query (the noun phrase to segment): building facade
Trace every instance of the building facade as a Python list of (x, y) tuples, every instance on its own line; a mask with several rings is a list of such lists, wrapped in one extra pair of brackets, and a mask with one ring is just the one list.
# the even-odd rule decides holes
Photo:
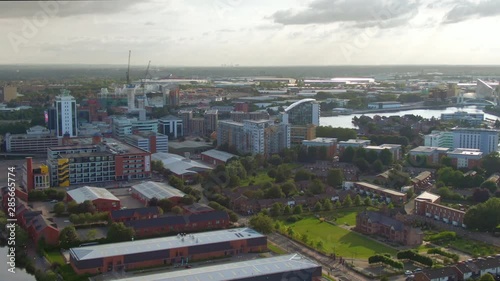
[(312, 124), (319, 127), (320, 111), (320, 104), (314, 99), (303, 99), (292, 104), (286, 108), (282, 116), (283, 123), (290, 124), (295, 126), (300, 125), (304, 126), (307, 125)]
[(383, 145), (375, 146), (368, 146), (364, 147), (367, 151), (370, 150), (376, 151), (378, 155), (382, 150), (386, 149), (389, 150), (392, 156), (393, 156), (393, 160), (396, 161), (400, 160), (402, 157), (402, 150), (401, 145), (393, 144), (381, 144)]
[(450, 149), (442, 147), (436, 147), (420, 146), (409, 151), (409, 160), (413, 166), (423, 167), (429, 164), (435, 165), (440, 163), (441, 158), (447, 155), (447, 154)]
[(425, 216), (432, 219), (453, 225), (453, 226), (466, 227), (463, 220), (466, 212), (460, 210), (454, 209), (440, 204), (440, 196), (428, 192), (424, 192), (415, 198), (414, 205), (415, 203), (414, 213), (421, 216)]
[(128, 135), (124, 137), (124, 141), (129, 144), (138, 147), (143, 150), (147, 151), (151, 153), (162, 152), (168, 153), (168, 136), (159, 133), (149, 132), (139, 132), (133, 135)]
[(151, 174), (151, 153), (111, 138), (101, 142), (100, 138), (96, 137), (91, 139), (83, 138), (74, 140), (61, 146), (51, 147), (47, 148), (47, 165), (49, 166), (51, 187), (65, 187), (76, 184), (83, 184), (114, 181), (124, 181), (134, 179), (143, 179), (150, 178)]
[(497, 151), (498, 150), (499, 130), (476, 128), (457, 128), (452, 130), (453, 136), (453, 149), (462, 148), (478, 149), (485, 154)]
[(204, 115), (204, 133), (202, 133), (206, 136), (209, 135), (217, 130), (218, 116), (218, 110), (216, 109), (210, 109), (212, 110), (207, 110)]
[(33, 163), (33, 159), (31, 157), (27, 157), (26, 162), (23, 166), (22, 171), (22, 178), (20, 186), (25, 188), (27, 192), (36, 189), (44, 189), (50, 187), (50, 180), (49, 167), (44, 164), (37, 164)]
[(305, 147), (309, 148), (310, 147), (326, 147), (327, 156), (330, 158), (334, 157), (336, 154), (337, 143), (337, 139), (335, 138), (314, 138), (316, 139), (308, 140), (303, 140), (302, 143)]
[(61, 140), (59, 139), (46, 128), (41, 126), (35, 126), (28, 129), (25, 134), (13, 134), (7, 133), (5, 136), (6, 152), (15, 152), (38, 153), (46, 153), (48, 147), (55, 146), (59, 145)]
[(171, 115), (162, 118), (158, 120), (158, 132), (165, 135), (169, 137), (169, 139), (176, 139), (184, 136), (184, 124), (182, 118), (176, 117)]
[(450, 159), (451, 157), (452, 165), (458, 168), (467, 168), (471, 169), (472, 168), (479, 167), (483, 156), (483, 153), (477, 149), (455, 149), (455, 150), (447, 152), (447, 155)]
[(56, 110), (57, 125), (56, 132), (58, 138), (62, 138), (66, 135), (69, 135), (69, 137), (76, 137), (78, 133), (78, 120), (77, 116), (76, 99), (72, 96), (68, 94), (71, 93), (67, 90), (62, 90), (60, 95), (56, 97), (54, 106)]
[(364, 234), (382, 236), (392, 241), (400, 243), (406, 246), (416, 246), (422, 244), (424, 235), (422, 231), (405, 224), (404, 223), (379, 212), (369, 211), (362, 212), (359, 212), (356, 217), (356, 223), (355, 230)]
[(432, 131), (431, 134), (425, 135), (424, 138), (424, 146), (431, 147), (442, 147), (452, 149), (453, 147), (453, 133), (449, 131)]
[(115, 271), (127, 270), (164, 265), (168, 265), (212, 258), (227, 257), (244, 253), (259, 252), (267, 250), (267, 237), (249, 228), (239, 228), (237, 229), (213, 231), (187, 235), (181, 235), (151, 239), (139, 240), (127, 242), (80, 247), (70, 249), (70, 263), (76, 273), (81, 274), (89, 273), (94, 274)]

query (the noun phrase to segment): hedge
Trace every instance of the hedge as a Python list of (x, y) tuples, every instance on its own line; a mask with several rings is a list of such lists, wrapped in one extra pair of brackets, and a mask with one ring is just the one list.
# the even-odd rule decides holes
[(433, 264), (433, 260), (429, 257), (421, 255), (414, 251), (410, 250), (405, 250), (407, 251), (401, 251), (397, 253), (397, 258), (400, 259), (408, 259), (419, 263), (428, 266), (432, 266)]
[(458, 262), (459, 258), (460, 257), (456, 254), (450, 253), (438, 248), (432, 248), (434, 249), (430, 249), (426, 252), (429, 254), (437, 254), (446, 257), (451, 258), (454, 262)]
[(368, 264), (379, 263), (383, 263), (388, 265), (394, 268), (401, 269), (405, 268), (404, 267), (404, 265), (402, 262), (393, 260), (393, 259), (384, 255), (376, 255), (369, 257), (368, 261), (370, 263)]

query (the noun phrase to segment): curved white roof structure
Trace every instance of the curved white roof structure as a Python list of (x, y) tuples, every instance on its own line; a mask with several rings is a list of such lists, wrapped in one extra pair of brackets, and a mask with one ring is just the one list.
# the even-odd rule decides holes
[(316, 100), (311, 98), (306, 98), (308, 99), (303, 99), (293, 103), (285, 109), (285, 113), (286, 112), (301, 104), (309, 102), (316, 102)]

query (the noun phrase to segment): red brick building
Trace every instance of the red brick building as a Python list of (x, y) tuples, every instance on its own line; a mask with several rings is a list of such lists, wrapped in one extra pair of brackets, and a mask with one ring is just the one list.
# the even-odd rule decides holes
[(140, 201), (146, 205), (148, 204), (149, 200), (155, 198), (159, 200), (168, 199), (176, 204), (178, 204), (180, 201), (186, 194), (179, 190), (165, 183), (150, 181), (139, 183), (131, 187), (132, 196)]
[(123, 222), (135, 220), (150, 219), (156, 218), (160, 216), (161, 212), (160, 208), (155, 206), (156, 207), (146, 207), (129, 209), (117, 210), (109, 212), (110, 219), (114, 222)]
[(440, 204), (440, 196), (428, 192), (424, 192), (415, 199), (415, 206), (414, 211), (416, 215), (424, 216), (447, 223), (457, 226), (465, 227), (463, 220), (466, 212), (460, 210), (454, 209)]
[(368, 211), (363, 212), (359, 212), (356, 217), (356, 225), (355, 230), (364, 234), (382, 236), (388, 239), (402, 244), (406, 246), (414, 246), (422, 244), (424, 233), (419, 229), (417, 229), (405, 224), (400, 221), (378, 212)]
[(404, 204), (407, 200), (407, 194), (403, 193), (390, 189), (381, 187), (376, 185), (364, 182), (353, 182), (354, 191), (355, 191), (363, 195), (372, 196), (378, 196), (384, 200), (388, 203), (392, 202), (393, 204), (400, 205)]
[(219, 165), (226, 164), (230, 159), (234, 158), (238, 158), (238, 156), (233, 154), (222, 151), (216, 150), (217, 149), (212, 149), (201, 153), (201, 160), (205, 162), (209, 163), (213, 165)]
[(207, 232), (194, 234), (174, 236), (117, 243), (80, 247), (70, 249), (70, 262), (74, 270), (78, 274), (88, 273), (93, 274), (114, 271), (129, 270), (148, 267), (173, 264), (222, 257), (228, 257), (245, 253), (267, 251), (267, 237), (249, 228), (232, 229)]
[(51, 245), (59, 245), (59, 231), (56, 224), (48, 220), (42, 215), (42, 211), (34, 211), (29, 208), (26, 203), (20, 200), (16, 200), (16, 214), (17, 224), (28, 232), (29, 237), (36, 243), (43, 237), (46, 244)]
[(85, 186), (79, 188), (67, 191), (67, 202), (74, 201), (79, 204), (80, 204), (86, 201), (91, 201), (96, 208), (100, 212), (107, 211), (120, 210), (120, 200), (110, 192), (107, 189), (103, 188)]
[(184, 232), (194, 232), (207, 230), (223, 229), (229, 227), (230, 221), (227, 212), (223, 211), (212, 211), (214, 212), (184, 215), (166, 216), (148, 219), (132, 220), (125, 222), (125, 225), (134, 229), (137, 237), (146, 237), (155, 236), (163, 234), (168, 234)]

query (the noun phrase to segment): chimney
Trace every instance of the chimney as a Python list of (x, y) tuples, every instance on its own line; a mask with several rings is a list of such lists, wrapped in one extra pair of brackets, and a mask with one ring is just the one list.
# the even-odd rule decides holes
[(33, 162), (32, 157), (26, 157), (26, 186), (27, 184), (26, 189), (29, 192), (34, 189), (34, 183), (33, 166)]

